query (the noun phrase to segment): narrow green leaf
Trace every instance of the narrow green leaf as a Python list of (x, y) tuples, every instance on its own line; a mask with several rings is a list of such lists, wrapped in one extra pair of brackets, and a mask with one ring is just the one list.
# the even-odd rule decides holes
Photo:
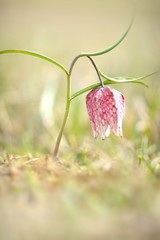
[[(148, 85), (143, 82), (140, 81), (143, 80), (143, 79), (153, 75), (159, 72), (154, 72), (150, 74), (136, 78), (126, 77), (118, 77), (112, 78), (105, 75), (100, 71), (99, 70), (100, 75), (105, 79), (104, 81), (104, 85), (108, 85), (122, 83), (134, 83), (144, 85), (146, 87), (148, 87)], [(85, 88), (80, 90), (73, 94), (72, 95), (70, 99), (71, 101), (75, 98), (84, 93), (93, 89), (100, 87), (101, 85), (100, 83), (96, 83), (96, 84), (91, 85)]]
[[(135, 78), (129, 77), (118, 77), (112, 78), (105, 75), (100, 71), (99, 70), (100, 75), (109, 82), (106, 83), (110, 82), (110, 84), (123, 83), (136, 83), (141, 84), (147, 87), (149, 86), (146, 83), (142, 82), (141, 81), (146, 78), (158, 73), (159, 72), (154, 72), (150, 74), (145, 75), (140, 77)], [(105, 81), (104, 82), (105, 84)]]
[(121, 37), (117, 42), (106, 49), (105, 49), (101, 51), (89, 53), (82, 53), (79, 55), (84, 56), (97, 56), (105, 54), (110, 51), (117, 47), (125, 38), (130, 30), (133, 24), (135, 16), (135, 13), (134, 13), (131, 19), (130, 23), (128, 27), (124, 33)]
[(9, 49), (7, 50), (2, 50), (1, 49), (0, 54), (15, 53), (22, 54), (30, 55), (35, 57), (40, 58), (53, 64), (57, 66), (63, 70), (67, 75), (69, 74), (67, 70), (66, 70), (64, 66), (59, 63), (51, 58), (48, 57), (39, 53), (31, 51), (25, 50)]

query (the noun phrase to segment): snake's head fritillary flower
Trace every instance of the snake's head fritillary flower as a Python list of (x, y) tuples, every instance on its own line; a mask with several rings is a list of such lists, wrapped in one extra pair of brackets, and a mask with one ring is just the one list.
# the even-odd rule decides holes
[(115, 135), (120, 136), (122, 136), (122, 121), (124, 113), (124, 97), (121, 93), (116, 90), (112, 89), (109, 87), (101, 87), (99, 88), (93, 89), (93, 90), (89, 92), (86, 98), (87, 111), (88, 111), (90, 122), (92, 127), (93, 135), (96, 139), (99, 133), (102, 139), (103, 139), (107, 136), (109, 136), (111, 130)]

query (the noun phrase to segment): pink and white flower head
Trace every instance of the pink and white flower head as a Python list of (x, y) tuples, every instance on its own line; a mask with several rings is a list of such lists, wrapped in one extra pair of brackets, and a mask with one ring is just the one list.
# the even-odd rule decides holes
[(99, 133), (101, 137), (103, 140), (107, 136), (109, 136), (111, 130), (115, 135), (120, 136), (122, 136), (122, 121), (124, 113), (124, 96), (119, 92), (109, 87), (101, 87), (99, 88), (93, 89), (93, 90), (89, 92), (86, 98), (87, 111), (88, 111), (90, 122), (92, 127), (93, 135), (96, 139)]

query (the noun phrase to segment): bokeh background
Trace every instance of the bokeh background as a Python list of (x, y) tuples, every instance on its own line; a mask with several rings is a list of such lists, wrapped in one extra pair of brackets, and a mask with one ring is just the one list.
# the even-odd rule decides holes
[[(19, 156), (11, 168), (11, 173), (4, 181), (3, 177), (8, 170), (2, 169), (1, 187), (2, 199), (0, 207), (3, 211), (1, 219), (1, 233), (2, 239), (32, 239), (54, 239), (63, 238), (67, 234), (72, 239), (95, 239), (120, 239), (119, 236), (128, 239), (135, 239), (135, 230), (137, 234), (137, 239), (158, 239), (159, 233), (158, 226), (160, 211), (158, 201), (160, 197), (158, 187), (160, 155), (160, 92), (159, 73), (145, 80), (149, 88), (133, 84), (118, 84), (113, 86), (125, 95), (126, 101), (126, 107), (123, 128), (124, 137), (120, 139), (112, 136), (104, 141), (93, 139), (85, 104), (85, 93), (73, 102), (70, 115), (61, 144), (60, 157), (66, 163), (65, 167), (50, 166), (44, 164), (44, 155), (52, 152), (64, 112), (66, 88), (66, 82), (65, 75), (55, 66), (42, 60), (29, 56), (17, 54), (0, 55), (0, 147), (2, 167), (4, 159), (10, 162), (10, 154), (15, 154)], [(98, 51), (111, 45), (119, 39), (126, 29), (131, 18), (135, 2), (124, 0), (91, 0), (66, 0), (25, 1), (19, 0), (0, 0), (0, 49), (23, 49), (35, 51), (53, 58), (68, 68), (75, 56), (82, 52)], [(124, 76), (138, 77), (160, 70), (160, 0), (142, 0), (137, 2), (136, 18), (133, 27), (123, 42), (114, 50), (102, 56), (93, 57), (102, 72), (111, 77)], [(83, 58), (76, 63), (72, 77), (72, 92), (76, 91), (98, 81), (95, 71), (87, 59)], [(24, 160), (18, 162), (22, 155), (26, 157), (29, 161), (42, 154), (42, 165), (31, 165), (29, 169), (21, 169), (24, 174), (24, 179), (19, 168)], [(142, 162), (142, 169), (137, 168), (138, 162)], [(129, 230), (123, 230), (127, 224)], [(46, 171), (41, 173), (40, 168)], [(34, 197), (40, 199), (35, 201)], [(150, 180), (154, 176), (158, 177)], [(23, 224), (20, 219), (24, 219)]]

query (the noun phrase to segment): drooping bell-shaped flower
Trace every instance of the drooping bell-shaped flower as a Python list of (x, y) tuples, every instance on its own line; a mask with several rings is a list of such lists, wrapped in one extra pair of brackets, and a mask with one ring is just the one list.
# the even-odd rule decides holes
[(102, 139), (103, 139), (110, 134), (111, 130), (115, 135), (120, 136), (122, 136), (122, 121), (124, 113), (124, 97), (121, 93), (116, 90), (112, 89), (109, 87), (101, 87), (99, 88), (93, 89), (93, 90), (89, 92), (86, 98), (87, 111), (88, 111), (90, 122), (92, 127), (93, 135), (96, 139), (99, 133)]

